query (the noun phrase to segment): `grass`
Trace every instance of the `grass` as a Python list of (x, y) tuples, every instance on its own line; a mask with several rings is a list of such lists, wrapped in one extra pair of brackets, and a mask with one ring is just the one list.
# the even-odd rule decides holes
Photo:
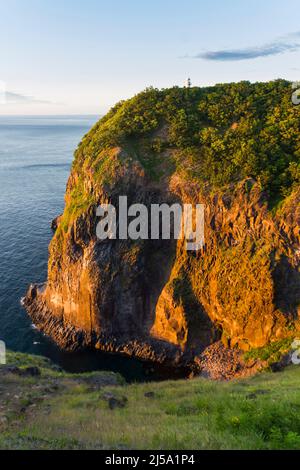
[[(111, 385), (92, 388), (90, 380), (96, 376), (107, 376), (103, 373), (73, 375), (58, 372), (46, 359), (32, 358), (42, 369), (42, 377), (32, 378), (17, 377), (11, 374), (1, 379), (1, 390), (6, 387), (11, 393), (23, 396), (23, 408), (27, 406), (27, 411), (9, 417), (7, 425), (0, 435), (0, 448), (5, 449), (166, 449), (300, 449), (300, 370), (298, 366), (292, 366), (279, 373), (266, 372), (253, 378), (220, 383), (201, 378), (187, 380), (137, 384), (120, 384), (120, 377)], [(128, 401), (124, 408), (110, 409), (106, 397), (107, 393), (117, 398), (126, 397)], [(25, 364), (33, 365), (30, 357), (26, 356)], [(9, 355), (9, 362), (17, 363), (14, 357)], [(0, 414), (3, 414), (3, 399)], [(23, 362), (19, 354), (18, 363)]]
[(263, 347), (253, 349), (245, 353), (244, 358), (246, 360), (254, 360), (258, 359), (266, 361), (270, 364), (276, 362), (277, 362), (281, 359), (283, 355), (290, 351), (291, 345), (293, 338), (286, 338), (282, 340), (270, 343)]

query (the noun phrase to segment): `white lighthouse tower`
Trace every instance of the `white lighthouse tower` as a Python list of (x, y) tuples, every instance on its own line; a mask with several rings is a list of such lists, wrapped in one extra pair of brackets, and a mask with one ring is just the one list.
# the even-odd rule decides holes
[(189, 78), (187, 78), (185, 82), (185, 88), (191, 88), (192, 84), (191, 79)]

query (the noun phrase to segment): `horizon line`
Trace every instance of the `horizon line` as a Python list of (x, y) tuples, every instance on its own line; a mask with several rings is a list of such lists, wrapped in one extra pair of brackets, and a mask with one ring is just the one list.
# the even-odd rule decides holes
[(1, 114), (0, 112), (0, 117), (58, 117), (56, 116), (63, 117), (71, 117), (69, 116), (76, 117), (99, 117), (103, 116), (103, 114), (83, 113), (84, 114), (79, 113), (75, 113), (65, 114), (67, 113), (59, 114), (45, 114), (47, 113), (39, 114), (18, 114), (20, 113), (12, 114)]

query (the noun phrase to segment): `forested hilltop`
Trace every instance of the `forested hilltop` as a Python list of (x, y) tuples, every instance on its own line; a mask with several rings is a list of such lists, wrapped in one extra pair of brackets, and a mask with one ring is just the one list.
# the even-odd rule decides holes
[[(217, 85), (212, 87), (174, 88), (162, 90), (150, 88), (128, 100), (118, 103), (106, 116), (101, 119), (83, 141), (76, 153), (75, 166), (83, 164), (93, 165), (93, 160), (97, 160), (96, 168), (101, 169), (105, 159), (104, 154), (100, 162), (96, 159), (100, 151), (113, 147), (138, 142), (142, 162), (145, 168), (155, 173), (155, 167), (160, 163), (157, 157), (164, 150), (170, 149), (175, 150), (174, 163), (177, 169), (188, 173), (189, 177), (217, 188), (250, 176), (256, 179), (263, 189), (267, 190), (273, 201), (287, 196), (300, 181), (300, 110), (291, 104), (292, 84), (282, 79), (265, 83), (255, 83), (245, 82)], [(169, 132), (162, 132), (166, 126)]]

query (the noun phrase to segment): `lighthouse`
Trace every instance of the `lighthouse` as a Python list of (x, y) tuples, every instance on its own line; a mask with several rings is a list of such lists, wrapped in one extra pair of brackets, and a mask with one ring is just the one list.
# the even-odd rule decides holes
[(188, 77), (186, 81), (185, 82), (185, 86), (184, 84), (185, 88), (191, 88), (192, 85), (190, 77), (189, 79)]

